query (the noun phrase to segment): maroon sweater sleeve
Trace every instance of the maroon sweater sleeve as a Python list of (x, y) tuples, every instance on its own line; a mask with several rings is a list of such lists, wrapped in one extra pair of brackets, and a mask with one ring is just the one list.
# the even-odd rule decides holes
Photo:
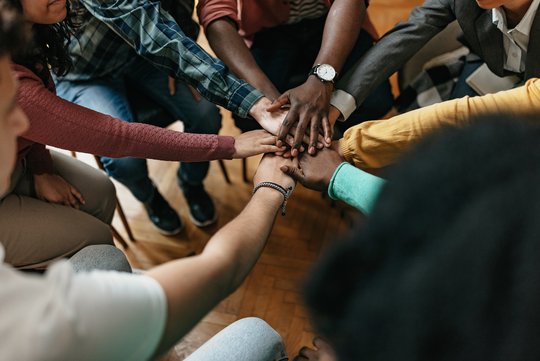
[(28, 69), (19, 65), (14, 65), (20, 84), (18, 103), (31, 121), (29, 129), (22, 137), (34, 142), (70, 150), (115, 158), (128, 156), (173, 161), (204, 161), (218, 159), (231, 159), (234, 153), (234, 138), (229, 136), (184, 133), (139, 123), (129, 123), (88, 109), (62, 99), (46, 88), (41, 79)]
[(35, 175), (48, 174), (54, 174), (55, 171), (52, 158), (48, 149), (42, 144), (34, 143), (26, 155), (27, 165), (30, 172)]

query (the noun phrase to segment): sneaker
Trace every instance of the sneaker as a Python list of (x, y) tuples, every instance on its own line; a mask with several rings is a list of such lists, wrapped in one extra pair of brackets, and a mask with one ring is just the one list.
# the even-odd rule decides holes
[(154, 186), (154, 193), (153, 197), (150, 201), (143, 203), (150, 219), (153, 224), (161, 234), (169, 236), (175, 235), (179, 233), (183, 230), (184, 226), (179, 216)]
[(195, 185), (191, 185), (186, 182), (179, 181), (179, 185), (182, 190), (189, 207), (191, 220), (197, 227), (205, 227), (214, 224), (217, 220), (217, 214), (214, 203), (204, 188), (203, 184)]

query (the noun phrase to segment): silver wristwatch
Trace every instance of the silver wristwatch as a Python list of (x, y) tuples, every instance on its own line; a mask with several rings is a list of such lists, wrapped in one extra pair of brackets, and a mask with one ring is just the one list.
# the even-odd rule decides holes
[(331, 82), (333, 83), (337, 75), (337, 73), (333, 67), (331, 65), (327, 64), (316, 64), (311, 70), (309, 74), (310, 75), (314, 75), (318, 77), (322, 82)]

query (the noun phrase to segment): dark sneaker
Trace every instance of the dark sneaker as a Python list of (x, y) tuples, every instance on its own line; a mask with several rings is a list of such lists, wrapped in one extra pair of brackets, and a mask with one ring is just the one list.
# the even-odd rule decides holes
[(179, 233), (183, 230), (184, 226), (179, 216), (163, 197), (155, 187), (153, 197), (150, 201), (143, 203), (146, 210), (151, 221), (161, 234), (169, 236), (175, 235)]
[(217, 220), (217, 213), (213, 201), (205, 190), (203, 185), (191, 185), (185, 182), (180, 181), (180, 187), (183, 191), (184, 196), (187, 201), (189, 207), (191, 220), (197, 227), (205, 227), (214, 224)]

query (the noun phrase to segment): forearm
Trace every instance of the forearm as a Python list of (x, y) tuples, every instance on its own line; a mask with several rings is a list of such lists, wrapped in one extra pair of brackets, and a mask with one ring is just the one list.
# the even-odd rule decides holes
[(160, 2), (150, 2), (143, 0), (81, 0), (90, 13), (108, 26), (128, 44), (141, 56), (166, 72), (174, 74), (196, 88), (203, 97), (230, 110), (235, 113), (245, 117), (252, 105), (263, 95), (246, 83), (233, 76), (222, 62), (210, 56), (197, 44), (183, 33), (172, 17), (160, 8)]
[(22, 77), (18, 102), (29, 118), (31, 125), (25, 136), (29, 140), (39, 143), (70, 150), (111, 157), (124, 157), (129, 156), (174, 161), (204, 161), (216, 159), (227, 159), (232, 158), (234, 151), (234, 141), (233, 137), (212, 135), (184, 133), (140, 123), (129, 123), (94, 111), (64, 100), (45, 89), (40, 81)]
[(236, 75), (240, 78), (245, 80), (254, 87), (262, 91), (264, 95), (272, 100), (279, 96), (279, 92), (270, 80), (259, 67), (244, 41), (237, 31), (235, 25), (225, 18), (221, 18), (211, 23), (206, 30), (206, 35), (210, 45), (216, 54), (231, 70)]
[(365, 214), (370, 214), (381, 189), (385, 182), (384, 180), (352, 166), (347, 163), (342, 163), (335, 171), (328, 188), (328, 194), (333, 199), (339, 199), (358, 209)]
[(195, 325), (201, 318), (224, 298), (238, 287), (255, 263), (263, 249), (273, 224), (277, 210), (283, 200), (283, 196), (275, 190), (263, 188), (258, 190), (241, 214), (212, 237), (201, 255), (171, 262), (152, 270), (147, 274), (159, 282), (165, 291), (168, 301), (168, 322), (159, 349), (164, 352), (173, 345)]
[(332, 65), (339, 73), (346, 59), (357, 40), (366, 11), (365, 1), (361, 0), (336, 0), (333, 4), (329, 11), (325, 25), (321, 47), (314, 64), (320, 64), (324, 63)]
[(515, 89), (479, 97), (466, 97), (437, 104), (399, 115), (386, 120), (364, 122), (347, 130), (340, 144), (341, 153), (345, 159), (360, 168), (371, 169), (383, 167), (392, 163), (399, 157), (427, 135), (444, 126), (466, 126), (472, 118), (479, 115), (492, 113), (521, 114), (537, 114), (540, 110), (540, 79), (531, 79), (523, 86)]
[[(414, 9), (407, 21), (399, 24), (387, 33), (346, 73), (342, 75), (335, 88), (342, 90), (354, 97), (353, 109), (359, 107), (372, 90), (403, 66), (426, 42), (452, 22), (455, 18), (448, 0), (427, 0), (423, 5)], [(350, 115), (343, 111), (346, 116)]]

